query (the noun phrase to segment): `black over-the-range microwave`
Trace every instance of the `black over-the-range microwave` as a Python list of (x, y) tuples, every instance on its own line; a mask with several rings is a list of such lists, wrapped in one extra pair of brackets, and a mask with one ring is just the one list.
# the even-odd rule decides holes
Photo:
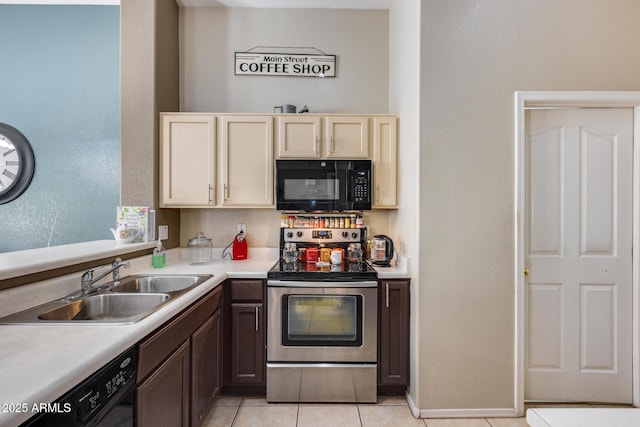
[(276, 209), (284, 211), (330, 211), (371, 210), (371, 205), (372, 170), (370, 160), (276, 160)]

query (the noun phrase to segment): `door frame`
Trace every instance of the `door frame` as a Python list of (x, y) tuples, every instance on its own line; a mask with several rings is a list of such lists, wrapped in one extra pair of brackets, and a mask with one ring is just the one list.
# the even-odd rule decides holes
[(524, 412), (525, 372), (525, 350), (526, 332), (525, 325), (526, 313), (525, 298), (526, 294), (524, 270), (525, 266), (525, 199), (526, 193), (525, 178), (526, 153), (525, 146), (526, 137), (525, 130), (525, 110), (531, 108), (586, 108), (590, 107), (607, 108), (625, 107), (634, 109), (633, 118), (633, 164), (632, 237), (632, 382), (632, 400), (635, 407), (640, 406), (640, 260), (635, 250), (640, 247), (640, 91), (515, 91), (515, 98), (515, 207), (514, 211), (515, 229), (515, 335), (514, 340), (515, 348), (514, 403), (517, 414), (522, 416)]

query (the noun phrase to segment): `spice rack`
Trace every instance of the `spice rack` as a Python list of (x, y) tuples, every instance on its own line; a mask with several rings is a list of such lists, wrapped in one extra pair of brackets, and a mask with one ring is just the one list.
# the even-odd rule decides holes
[(350, 214), (309, 214), (299, 215), (301, 214), (291, 215), (283, 214), (281, 217), (281, 228), (336, 228), (340, 229), (351, 228), (363, 228), (363, 217), (362, 213), (352, 213)]

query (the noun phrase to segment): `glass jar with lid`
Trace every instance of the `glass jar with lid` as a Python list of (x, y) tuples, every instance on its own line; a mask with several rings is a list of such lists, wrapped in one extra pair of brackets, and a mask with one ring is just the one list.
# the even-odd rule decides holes
[(205, 236), (202, 232), (198, 232), (195, 237), (188, 241), (188, 248), (190, 263), (193, 264), (206, 264), (212, 261), (212, 239)]

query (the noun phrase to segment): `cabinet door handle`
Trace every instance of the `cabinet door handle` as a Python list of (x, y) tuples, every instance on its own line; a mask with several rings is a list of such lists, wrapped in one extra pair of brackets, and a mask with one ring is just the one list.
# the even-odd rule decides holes
[(314, 149), (314, 153), (317, 154), (318, 154), (319, 142), (319, 138), (317, 134), (315, 138)]
[(259, 307), (256, 306), (255, 309), (255, 330), (256, 332), (259, 331)]
[(209, 186), (208, 201), (211, 202), (212, 202), (212, 193), (214, 189), (214, 187), (210, 185)]
[(389, 283), (387, 282), (385, 282), (385, 290), (386, 308), (389, 308), (390, 304), (389, 297)]
[(225, 182), (224, 187), (224, 196), (226, 202), (229, 198), (229, 189), (227, 184)]
[(331, 135), (330, 140), (330, 153), (333, 154), (334, 150), (334, 140), (333, 135)]
[(376, 202), (379, 203), (380, 199), (380, 185), (379, 183), (376, 187)]

